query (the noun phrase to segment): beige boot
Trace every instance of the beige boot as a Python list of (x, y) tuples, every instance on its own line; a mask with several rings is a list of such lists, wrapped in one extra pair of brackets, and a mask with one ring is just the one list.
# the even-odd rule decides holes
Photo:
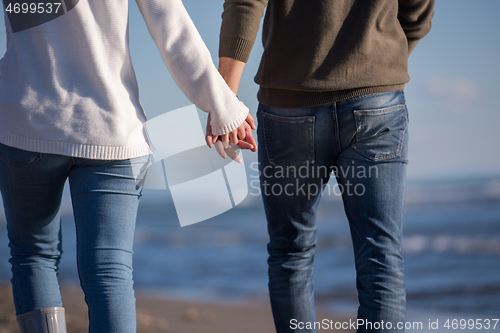
[(60, 307), (49, 307), (22, 314), (16, 317), (21, 333), (67, 333), (64, 308)]

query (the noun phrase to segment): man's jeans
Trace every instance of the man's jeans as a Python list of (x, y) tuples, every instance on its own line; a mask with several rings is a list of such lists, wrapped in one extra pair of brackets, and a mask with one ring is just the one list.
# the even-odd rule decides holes
[(407, 131), (408, 117), (403, 90), (384, 93), (366, 95), (323, 106), (304, 108), (279, 108), (260, 105), (257, 115), (258, 121), (260, 180), (270, 239), (268, 246), (269, 258), (269, 291), (277, 332), (316, 332), (316, 329), (299, 329), (300, 324), (315, 323), (313, 275), (314, 251), (316, 243), (316, 211), (321, 195), (321, 189), (325, 187), (330, 177), (336, 177), (338, 184), (328, 184), (329, 192), (342, 193), (345, 211), (349, 221), (354, 251), (357, 276), (356, 281), (359, 299), (358, 318), (372, 323), (358, 326), (358, 332), (404, 332), (396, 327), (404, 323), (406, 306), (401, 239), (408, 135)]
[(77, 254), (78, 272), (89, 310), (90, 332), (117, 332), (124, 333), (136, 331), (135, 303), (132, 275), (132, 249), (136, 217), (141, 188), (137, 184), (134, 176), (148, 160), (147, 156), (129, 160), (115, 161), (89, 160), (25, 151), (0, 144), (0, 186), (6, 215), (13, 277), (12, 282), (17, 315), (47, 307), (62, 306), (57, 276), (57, 272), (62, 252), (62, 238), (60, 216), (61, 199), (65, 181), (69, 177), (70, 188), (77, 232)]

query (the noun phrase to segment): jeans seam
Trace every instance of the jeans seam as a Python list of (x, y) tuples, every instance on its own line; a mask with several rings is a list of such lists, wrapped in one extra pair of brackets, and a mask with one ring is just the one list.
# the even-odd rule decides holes
[(14, 288), (12, 288), (15, 294), (16, 295), (14, 295), (16, 299), (20, 309), (20, 311), (19, 315), (24, 313), (25, 311), (24, 306), (22, 301), (22, 297), (19, 294), (19, 288), (17, 287), (17, 282), (15, 281), (13, 281), (13, 285), (16, 285)]
[(314, 140), (315, 136), (315, 117), (313, 123), (312, 121), (312, 126), (308, 127), (309, 132), (310, 146), (310, 155), (312, 156), (312, 160), (311, 163), (315, 163), (316, 158), (315, 153), (315, 144)]
[[(267, 132), (265, 128), (264, 121), (265, 116), (263, 112), (261, 113), (262, 117), (262, 127), (264, 135), (264, 141), (267, 142), (268, 142), (268, 136), (266, 132)], [(265, 149), (266, 153), (269, 163), (273, 165), (273, 166), (277, 166), (276, 165), (273, 161), (270, 156), (267, 148), (267, 144), (265, 144)]]
[(333, 105), (332, 103), (333, 113), (332, 111), (334, 122), (334, 127), (335, 125), (334, 132), (335, 140), (337, 153), (337, 157), (341, 152), (342, 150), (341, 146), (340, 135), (338, 119), (337, 106), (335, 102)]
[(284, 117), (271, 114), (263, 111), (262, 114), (263, 118), (269, 118), (277, 121), (281, 121), (281, 122), (294, 124), (295, 123), (302, 123), (310, 121), (310, 119), (314, 117), (315, 116), (310, 116), (290, 117)]
[(399, 104), (390, 107), (384, 108), (375, 109), (363, 110), (354, 110), (353, 112), (354, 114), (371, 115), (371, 114), (375, 115), (379, 115), (389, 113), (395, 111), (393, 110), (401, 109), (405, 108), (405, 104)]

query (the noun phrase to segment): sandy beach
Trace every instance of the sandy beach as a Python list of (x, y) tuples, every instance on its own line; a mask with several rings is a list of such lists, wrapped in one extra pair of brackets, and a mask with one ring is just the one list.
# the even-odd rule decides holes
[[(199, 302), (192, 302), (155, 298), (137, 293), (137, 331), (144, 333), (158, 333), (162, 332), (183, 333), (271, 333), (275, 331), (269, 304), (218, 304)], [(87, 310), (83, 294), (77, 287), (62, 287), (62, 295), (66, 313), (68, 333), (83, 333), (88, 332)], [(15, 313), (10, 285), (2, 284), (0, 288), (0, 333), (19, 333), (15, 318)], [(346, 320), (325, 311), (318, 310), (318, 321), (324, 318), (337, 321)], [(335, 330), (321, 330), (325, 332), (332, 332)]]

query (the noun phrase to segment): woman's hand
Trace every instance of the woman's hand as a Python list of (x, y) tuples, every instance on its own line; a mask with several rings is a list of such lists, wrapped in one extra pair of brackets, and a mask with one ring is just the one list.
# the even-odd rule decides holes
[(256, 130), (254, 118), (249, 113), (243, 123), (236, 129), (224, 135), (213, 135), (212, 132), (210, 123), (211, 119), (209, 114), (207, 121), (206, 134), (206, 140), (207, 144), (210, 148), (215, 147), (221, 157), (226, 158), (228, 154), (233, 160), (239, 163), (243, 162), (236, 152), (237, 147), (232, 147), (232, 145), (237, 145), (241, 149), (248, 149), (254, 152), (257, 152), (257, 145), (250, 130)]

